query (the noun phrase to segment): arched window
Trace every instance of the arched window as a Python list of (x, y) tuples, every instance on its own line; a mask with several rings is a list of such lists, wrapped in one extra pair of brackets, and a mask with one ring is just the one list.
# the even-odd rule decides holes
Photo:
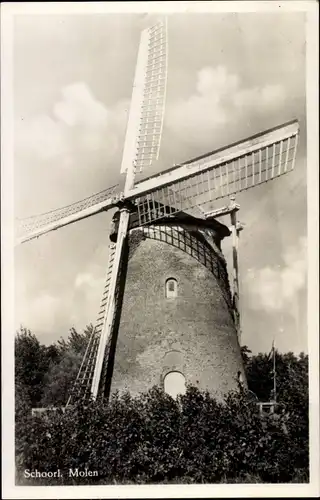
[(175, 400), (179, 393), (180, 394), (185, 394), (186, 392), (186, 380), (183, 374), (179, 372), (168, 372), (164, 379), (164, 391), (168, 394), (173, 398), (174, 398)]
[(179, 394), (185, 394), (186, 390), (186, 383), (184, 375), (181, 373), (176, 371), (172, 371), (167, 374), (164, 379), (164, 391), (168, 394), (173, 398), (175, 399)]
[(169, 278), (166, 282), (166, 290), (165, 290), (167, 299), (168, 298), (172, 298), (177, 296), (177, 281), (173, 278)]

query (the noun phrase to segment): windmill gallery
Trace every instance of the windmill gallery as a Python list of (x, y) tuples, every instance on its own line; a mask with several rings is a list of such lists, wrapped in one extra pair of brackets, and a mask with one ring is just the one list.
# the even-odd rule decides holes
[[(78, 399), (107, 397), (116, 390), (127, 390), (135, 394), (160, 384), (171, 394), (173, 385), (182, 391), (187, 383), (208, 390), (219, 399), (238, 386), (239, 379), (246, 386), (239, 342), (240, 331), (238, 275), (238, 235), (242, 228), (236, 217), (239, 206), (235, 202), (235, 195), (289, 172), (294, 168), (299, 131), (298, 121), (290, 122), (213, 152), (207, 153), (135, 183), (135, 174), (153, 164), (159, 154), (165, 107), (168, 54), (166, 22), (162, 22), (142, 31), (121, 168), (121, 173), (126, 176), (123, 193), (114, 186), (69, 206), (23, 221), (23, 232), (16, 243), (23, 243), (52, 231), (102, 212), (117, 208), (110, 233), (111, 241), (104, 288), (99, 314), (67, 405)], [(233, 261), (232, 277), (228, 278), (226, 263), (221, 250), (221, 241), (230, 236), (232, 241)], [(229, 228), (217, 219), (230, 215), (231, 223)], [(224, 200), (220, 208), (212, 209), (207, 206), (218, 200)]]

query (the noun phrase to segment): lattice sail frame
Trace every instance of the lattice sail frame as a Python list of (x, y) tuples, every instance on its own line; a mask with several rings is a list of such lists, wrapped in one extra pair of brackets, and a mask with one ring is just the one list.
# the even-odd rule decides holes
[(208, 203), (241, 192), (285, 174), (294, 168), (299, 134), (299, 127), (298, 122), (294, 121), (222, 150), (214, 152), (183, 164), (181, 166), (140, 182), (130, 191), (128, 196), (134, 199), (138, 212), (139, 224), (144, 225), (154, 221), (164, 216), (173, 215), (180, 211)]
[(120, 172), (125, 173), (128, 169), (128, 165), (132, 165), (135, 170), (142, 171), (144, 167), (151, 166), (153, 162), (157, 160), (159, 156), (165, 109), (167, 78), (168, 56), (167, 27), (167, 19), (143, 31), (141, 37), (129, 115), (123, 157)]
[(58, 209), (34, 216), (19, 220), (16, 220), (15, 228), (17, 244), (22, 243), (46, 233), (72, 223), (100, 212), (107, 208), (111, 208), (117, 204), (121, 197), (119, 185), (115, 185), (100, 192), (94, 194), (84, 199)]

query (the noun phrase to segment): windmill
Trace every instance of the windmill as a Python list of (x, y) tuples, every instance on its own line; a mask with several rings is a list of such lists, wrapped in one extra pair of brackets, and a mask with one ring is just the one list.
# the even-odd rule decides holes
[[(118, 186), (113, 186), (69, 206), (21, 221), (22, 233), (16, 243), (23, 243), (93, 215), (117, 208), (110, 234), (111, 241), (103, 294), (96, 324), (88, 343), (68, 404), (78, 399), (107, 397), (115, 389), (147, 388), (156, 381), (166, 383), (166, 377), (173, 373), (179, 374), (191, 382), (220, 394), (236, 386), (235, 378), (238, 373), (244, 377), (239, 342), (240, 324), (239, 314), (238, 239), (242, 226), (235, 217), (239, 207), (235, 202), (235, 194), (269, 181), (290, 171), (294, 167), (299, 129), (297, 121), (290, 122), (247, 139), (185, 162), (135, 183), (136, 172), (153, 164), (159, 154), (165, 108), (168, 50), (166, 21), (142, 31), (138, 55), (130, 110), (120, 172), (126, 176), (124, 188), (121, 193)], [(232, 297), (220, 243), (222, 239), (232, 234), (233, 256)], [(213, 210), (209, 208), (214, 201), (228, 198), (230, 203)], [(217, 221), (219, 216), (231, 216), (231, 229)], [(126, 358), (124, 362), (118, 359), (122, 347)], [(194, 214), (197, 207), (201, 215)]]

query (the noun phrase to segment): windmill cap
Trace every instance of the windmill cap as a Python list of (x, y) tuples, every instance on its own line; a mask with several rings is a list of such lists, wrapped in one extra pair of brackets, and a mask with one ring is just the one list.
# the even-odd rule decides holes
[[(216, 234), (216, 235), (220, 241), (231, 234), (231, 233), (228, 227), (221, 223), (215, 217), (208, 217), (207, 219), (199, 218), (182, 211), (181, 211), (169, 216), (164, 216), (144, 225), (146, 227), (151, 225), (155, 226), (166, 225), (183, 225), (196, 227), (200, 230), (202, 229), (213, 230)], [(110, 234), (111, 241), (116, 241), (117, 237), (120, 214), (118, 210), (113, 217), (113, 227)], [(133, 212), (130, 216), (129, 225), (129, 230), (141, 227), (137, 212)]]

